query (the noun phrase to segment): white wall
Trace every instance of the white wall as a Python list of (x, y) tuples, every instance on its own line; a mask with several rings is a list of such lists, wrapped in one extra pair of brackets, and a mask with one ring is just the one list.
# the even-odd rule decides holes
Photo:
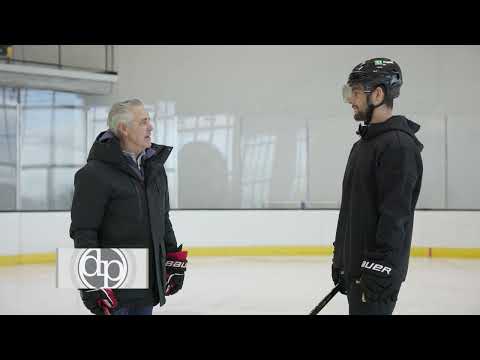
[[(185, 211), (171, 211), (171, 218), (178, 241), (187, 247), (266, 246), (331, 246), (334, 239), (338, 215), (338, 211), (320, 210), (303, 211), (299, 210), (255, 211)], [(0, 255), (8, 255), (52, 252), (61, 247), (73, 247), (73, 241), (69, 238), (70, 212), (53, 212), (51, 213), (0, 213), (0, 228), (2, 228), (2, 240), (0, 244)], [(480, 212), (465, 212), (417, 211), (416, 215), (413, 238), (413, 246), (429, 247), (480, 248)]]
[[(365, 46), (327, 45), (152, 45), (117, 45), (116, 50), (116, 65), (120, 78), (111, 96), (87, 98), (90, 105), (108, 106), (114, 101), (130, 97), (141, 97), (148, 105), (164, 101), (174, 102), (177, 116), (216, 114), (230, 114), (242, 121), (242, 134), (274, 135), (277, 140), (276, 148), (295, 148), (291, 140), (283, 135), (287, 132), (294, 133), (308, 122), (310, 129), (310, 196), (307, 200), (314, 203), (340, 202), (340, 183), (349, 150), (356, 137), (351, 109), (341, 99), (341, 88), (353, 67), (367, 58), (382, 56), (393, 58), (401, 65), (405, 81), (400, 98), (395, 101), (395, 113), (406, 115), (423, 126), (418, 135), (424, 146), (424, 184), (417, 207), (426, 209), (446, 207), (478, 210), (480, 206), (480, 194), (477, 190), (480, 171), (472, 165), (480, 161), (478, 113), (476, 96), (480, 93), (480, 74), (475, 70), (480, 62), (480, 46), (387, 45)], [(292, 162), (281, 161), (276, 165), (274, 182), (268, 199), (271, 203), (289, 200), (285, 195), (291, 185)], [(448, 131), (449, 149), (445, 149), (445, 131)], [(198, 159), (184, 159), (184, 162), (196, 164)], [(232, 202), (228, 207), (237, 208), (239, 204)], [(450, 120), (445, 130), (445, 116)], [(445, 163), (446, 151), (450, 162)], [(213, 174), (210, 182), (216, 182)]]
[[(119, 73), (119, 80), (110, 96), (87, 97), (88, 106), (109, 107), (113, 102), (131, 97), (141, 97), (148, 105), (166, 101), (175, 103), (175, 117), (227, 114), (235, 117), (235, 123), (241, 124), (243, 135), (271, 135), (276, 137), (276, 147), (280, 149), (294, 149), (291, 138), (284, 134), (294, 134), (308, 123), (310, 128), (309, 201), (315, 203), (340, 202), (340, 183), (349, 149), (356, 138), (351, 109), (341, 100), (341, 88), (353, 67), (367, 58), (383, 56), (395, 59), (402, 66), (404, 81), (400, 98), (395, 101), (395, 113), (403, 114), (423, 125), (418, 135), (424, 146), (424, 183), (417, 208), (480, 208), (480, 194), (477, 190), (480, 170), (472, 165), (480, 162), (480, 152), (477, 96), (480, 92), (480, 74), (476, 69), (480, 61), (480, 45), (377, 45), (373, 46), (329, 45), (115, 45), (115, 68)], [(61, 61), (67, 65), (103, 67), (105, 54), (103, 45), (65, 45)], [(301, 194), (295, 199), (285, 196), (291, 186), (292, 160), (286, 161), (276, 158), (273, 182), (268, 201), (272, 203), (290, 200), (304, 200), (306, 194)], [(55, 45), (43, 46), (23, 45), (15, 48), (15, 57), (43, 61), (56, 61), (57, 49)], [(198, 158), (192, 157), (183, 161), (183, 166), (197, 166)], [(212, 194), (212, 201), (220, 204), (225, 195)], [(232, 186), (234, 190), (231, 199), (240, 199), (238, 187)], [(226, 207), (239, 208), (238, 200), (229, 202)], [(212, 184), (220, 177), (213, 173), (209, 179)], [(445, 146), (445, 132), (448, 132), (448, 150)], [(201, 204), (200, 198), (192, 198), (191, 202)], [(444, 117), (448, 117), (448, 124), (445, 128)], [(449, 159), (448, 167), (444, 159), (447, 155)]]

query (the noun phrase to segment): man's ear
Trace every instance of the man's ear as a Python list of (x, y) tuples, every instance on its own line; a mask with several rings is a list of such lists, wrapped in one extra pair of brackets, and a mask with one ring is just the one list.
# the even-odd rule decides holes
[(128, 131), (127, 130), (127, 125), (125, 123), (121, 122), (122, 123), (119, 123), (117, 127), (117, 131), (118, 135), (123, 138), (127, 136)]
[(376, 87), (372, 95), (373, 95), (373, 104), (376, 105), (381, 104), (383, 101), (385, 97), (385, 95), (384, 88), (381, 86), (377, 86), (379, 87)]

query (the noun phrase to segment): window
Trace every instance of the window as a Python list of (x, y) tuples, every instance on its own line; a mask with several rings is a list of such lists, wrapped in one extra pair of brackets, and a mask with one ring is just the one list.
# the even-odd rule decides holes
[(66, 210), (70, 209), (73, 193), (73, 185), (74, 173), (86, 162), (86, 143), (87, 135), (85, 110), (82, 97), (78, 94), (39, 90), (27, 89), (21, 91), (21, 113), (22, 129), (21, 164), (20, 173), (21, 181), (19, 210)]

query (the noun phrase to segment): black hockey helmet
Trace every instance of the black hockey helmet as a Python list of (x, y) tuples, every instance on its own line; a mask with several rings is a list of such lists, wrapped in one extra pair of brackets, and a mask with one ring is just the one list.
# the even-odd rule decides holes
[(343, 87), (343, 97), (345, 102), (347, 102), (352, 92), (352, 86), (356, 84), (362, 84), (367, 92), (372, 91), (379, 86), (383, 86), (385, 93), (393, 98), (397, 98), (400, 94), (400, 89), (403, 83), (402, 73), (399, 65), (393, 60), (386, 58), (374, 58), (361, 63), (356, 66), (349, 75), (347, 84)]

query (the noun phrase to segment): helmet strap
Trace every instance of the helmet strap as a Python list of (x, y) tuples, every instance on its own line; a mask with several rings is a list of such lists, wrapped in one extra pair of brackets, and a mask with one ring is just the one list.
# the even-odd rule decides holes
[(373, 105), (371, 101), (371, 92), (367, 97), (367, 107), (365, 125), (369, 125), (372, 119), (373, 115), (375, 109), (385, 104), (386, 91), (385, 87), (382, 86), (382, 87), (384, 91), (384, 97), (381, 103), (377, 105)]

